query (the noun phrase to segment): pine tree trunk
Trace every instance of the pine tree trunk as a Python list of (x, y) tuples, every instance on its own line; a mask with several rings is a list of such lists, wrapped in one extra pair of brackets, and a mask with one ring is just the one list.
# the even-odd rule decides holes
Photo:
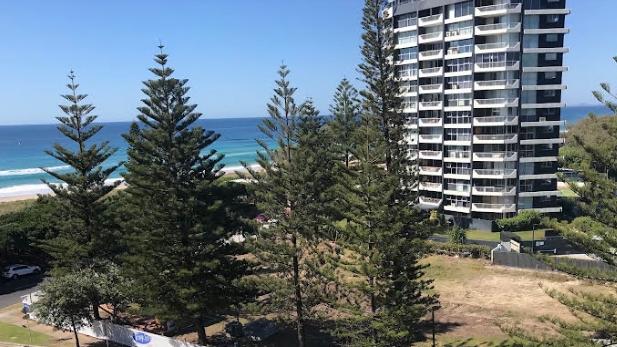
[(293, 234), (292, 239), (293, 246), (294, 250), (293, 261), (293, 277), (295, 289), (295, 295), (296, 311), (297, 319), (296, 317), (297, 329), (297, 341), (299, 347), (304, 347), (304, 337), (303, 314), (303, 306), (300, 283), (299, 276), (299, 261), (297, 243), (297, 239), (295, 234)]
[(196, 318), (195, 319), (195, 328), (198, 335), (198, 344), (205, 345), (206, 345), (207, 341), (206, 328), (205, 330), (203, 318), (200, 316)]
[(80, 345), (78, 335), (75, 324), (74, 319), (75, 318), (71, 317), (71, 323), (74, 334), (75, 341), (76, 347), (80, 347)]

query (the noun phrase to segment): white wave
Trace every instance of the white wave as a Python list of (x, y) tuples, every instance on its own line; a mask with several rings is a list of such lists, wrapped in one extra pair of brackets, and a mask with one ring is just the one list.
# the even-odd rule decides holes
[[(24, 185), (20, 185), (0, 188), (0, 199), (5, 198), (24, 197), (28, 197), (37, 195), (41, 194), (42, 195), (51, 194), (52, 192), (50, 188), (45, 184), (28, 184)], [(118, 181), (124, 181), (120, 178), (116, 178), (112, 179), (107, 179), (104, 184), (110, 184), (114, 183)]]
[[(228, 173), (238, 171), (244, 171), (246, 170), (244, 166), (239, 165), (237, 166), (226, 166), (221, 170), (224, 172)], [(247, 166), (252, 169), (259, 169), (261, 165), (257, 164), (252, 164)]]
[[(4, 170), (0, 170), (0, 177), (21, 176), (40, 174), (45, 173), (41, 168), (28, 168), (26, 169), (18, 169)], [(59, 171), (69, 169), (71, 166), (55, 166), (45, 168), (51, 171)]]

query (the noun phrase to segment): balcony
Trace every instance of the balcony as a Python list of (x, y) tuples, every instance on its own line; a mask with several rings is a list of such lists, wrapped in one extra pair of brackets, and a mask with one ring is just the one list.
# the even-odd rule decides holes
[(448, 135), (445, 140), (443, 144), (453, 146), (461, 145), (465, 146), (467, 145), (471, 145), (471, 141), (472, 139), (471, 134), (459, 134), (455, 135)]
[(518, 107), (519, 103), (519, 98), (495, 98), (491, 99), (474, 99), (474, 108), (497, 108), (514, 107)]
[(441, 127), (443, 124), (443, 119), (441, 118), (419, 118), (419, 126), (422, 127)]
[(439, 208), (442, 202), (442, 199), (426, 197), (421, 196), (420, 198), (419, 196), (419, 204), (421, 209), (435, 209)]
[(442, 159), (446, 162), (448, 162), (469, 163), (471, 160), (471, 152), (469, 151), (448, 151), (447, 156)]
[(442, 143), (443, 139), (443, 136), (440, 134), (431, 134), (427, 135), (419, 135), (419, 142), (422, 143), (433, 143), (438, 144)]
[(444, 188), (444, 194), (456, 196), (470, 196), (471, 192), (471, 185), (469, 184), (447, 184)]
[(506, 15), (511, 14), (521, 13), (522, 4), (518, 3), (519, 4), (503, 4), (487, 6), (477, 7), (475, 10), (475, 16), (482, 17), (491, 17), (502, 16)]
[(425, 17), (422, 17), (418, 18), (418, 26), (422, 27), (433, 26), (443, 24), (444, 20), (443, 12), (439, 14), (433, 15)]
[(472, 211), (477, 212), (500, 213), (512, 213), (516, 212), (517, 208), (516, 209), (516, 204), (495, 204), (477, 203), (473, 203), (472, 206)]
[(518, 134), (488, 134), (486, 135), (474, 135), (474, 144), (512, 144), (518, 142)]
[(471, 211), (471, 204), (467, 202), (468, 203), (462, 202), (450, 202), (443, 206), (443, 209), (447, 211), (463, 213), (470, 213)]
[(418, 88), (417, 85), (406, 85), (408, 86), (403, 86), (399, 87), (399, 93), (401, 97), (409, 97), (416, 96), (418, 92)]
[(520, 79), (513, 79), (511, 80), (499, 80), (477, 81), (474, 84), (474, 90), (495, 90), (514, 89), (518, 89), (520, 85)]
[(441, 176), (443, 175), (443, 171), (442, 167), (441, 167), (440, 167), (420, 166), (419, 171), (420, 175), (429, 176)]
[(443, 49), (439, 49), (437, 50), (423, 51), (419, 52), (419, 60), (422, 61), (438, 59), (443, 59), (444, 55), (444, 53)]
[(566, 106), (565, 102), (555, 102), (551, 103), (522, 103), (521, 108), (526, 109), (530, 109), (549, 108), (562, 108), (566, 107)]
[(493, 43), (477, 44), (475, 47), (475, 54), (496, 53), (500, 53), (509, 52), (520, 51), (520, 42), (513, 43), (505, 42), (496, 42), (498, 43)]
[(443, 102), (441, 101), (427, 101), (423, 102), (420, 102), (419, 105), (419, 110), (441, 110), (443, 107)]
[(517, 191), (516, 186), (507, 187), (491, 186), (474, 186), (472, 190), (472, 195), (483, 196), (515, 196)]
[(470, 180), (472, 175), (472, 170), (469, 168), (447, 168), (445, 173), (444, 174), (444, 178), (449, 179)]
[(473, 27), (465, 27), (467, 28), (463, 28), (449, 31), (446, 32), (445, 39), (447, 41), (452, 41), (470, 38), (473, 36)]
[(510, 71), (519, 70), (520, 66), (520, 61), (514, 61), (508, 62), (504, 61), (498, 62), (481, 62), (475, 64), (475, 72), (493, 72)]
[(513, 151), (505, 151), (501, 152), (474, 152), (473, 157), (473, 161), (486, 162), (495, 162), (516, 161), (518, 158), (518, 153)]
[(479, 36), (498, 35), (510, 33), (516, 33), (521, 31), (521, 23), (500, 23), (496, 24), (481, 25), (475, 27), (475, 34)]
[(484, 179), (512, 179), (516, 178), (517, 174), (517, 169), (473, 169), (473, 178)]
[(443, 74), (443, 67), (434, 67), (432, 68), (428, 68), (420, 69), (419, 72), (419, 77), (435, 77), (442, 76)]
[(420, 151), (419, 153), (419, 157), (420, 159), (435, 160), (442, 160), (443, 155), (441, 151)]
[(439, 32), (435, 32), (423, 34), (418, 36), (418, 43), (422, 44), (439, 42), (443, 40), (443, 32), (441, 31), (437, 31)]
[(422, 94), (429, 94), (436, 93), (441, 94), (443, 91), (443, 84), (431, 84), (427, 85), (420, 85), (419, 88), (419, 93)]
[(442, 192), (442, 184), (440, 183), (424, 182), (420, 182), (419, 184), (419, 188), (420, 190), (438, 192)]
[(514, 125), (518, 125), (519, 117), (515, 116), (491, 116), (489, 117), (474, 117), (473, 122), (474, 126), (501, 126)]
[(446, 101), (445, 108), (444, 110), (448, 112), (465, 111), (471, 111), (471, 99), (450, 99)]

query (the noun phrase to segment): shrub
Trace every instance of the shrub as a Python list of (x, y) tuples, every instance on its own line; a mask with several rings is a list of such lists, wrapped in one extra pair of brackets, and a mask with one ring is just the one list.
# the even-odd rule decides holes
[(474, 258), (481, 258), (490, 259), (491, 250), (489, 247), (480, 245), (468, 244), (463, 245), (459, 244), (445, 243), (432, 241), (428, 241), (428, 247), (429, 253), (436, 254), (459, 255), (468, 255)]
[(457, 226), (455, 226), (449, 230), (448, 231), (448, 238), (450, 243), (455, 244), (465, 244), (467, 239), (465, 230)]
[(512, 232), (530, 230), (535, 226), (533, 225), (540, 226), (542, 222), (542, 215), (538, 212), (529, 210), (521, 212), (515, 217), (507, 218), (496, 221), (496, 223), (500, 231), (507, 231)]

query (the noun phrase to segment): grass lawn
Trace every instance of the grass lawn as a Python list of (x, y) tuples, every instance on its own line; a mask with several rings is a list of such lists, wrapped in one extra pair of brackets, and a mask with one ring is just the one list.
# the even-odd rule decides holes
[(50, 337), (42, 333), (34, 331), (31, 331), (31, 336), (28, 329), (20, 326), (0, 322), (0, 341), (8, 342), (18, 344), (29, 344), (42, 346), (49, 345)]
[(16, 212), (22, 210), (27, 207), (33, 204), (35, 200), (22, 200), (18, 201), (4, 202), (0, 203), (0, 215), (9, 214), (7, 213)]
[[(490, 241), (498, 242), (500, 239), (500, 232), (492, 232), (477, 230), (468, 230), (466, 233), (467, 239), (471, 240)], [(524, 241), (529, 241), (533, 240), (533, 232), (531, 230), (527, 231), (515, 232), (514, 234), (518, 235)], [(545, 238), (545, 229), (539, 229), (535, 231), (535, 240), (541, 240)]]

